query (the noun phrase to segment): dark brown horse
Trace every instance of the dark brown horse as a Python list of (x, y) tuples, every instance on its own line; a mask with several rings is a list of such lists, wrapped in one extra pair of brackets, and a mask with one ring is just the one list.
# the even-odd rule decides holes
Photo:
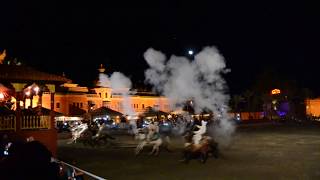
[(186, 142), (185, 144), (185, 148), (183, 154), (183, 162), (187, 163), (192, 159), (201, 159), (199, 160), (203, 163), (205, 163), (209, 155), (213, 155), (216, 159), (218, 156), (218, 145), (211, 137), (207, 136), (203, 136), (199, 144), (194, 144), (192, 140), (193, 134), (192, 132), (188, 132), (184, 137)]

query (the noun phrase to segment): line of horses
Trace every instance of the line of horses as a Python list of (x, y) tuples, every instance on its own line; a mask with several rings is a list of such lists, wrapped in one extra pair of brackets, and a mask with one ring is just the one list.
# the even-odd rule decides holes
[[(183, 151), (182, 156), (182, 162), (187, 163), (192, 159), (199, 159), (203, 163), (207, 162), (208, 157), (212, 156), (217, 159), (219, 154), (218, 144), (213, 138), (207, 135), (202, 135), (199, 139), (195, 131), (185, 131), (182, 135), (185, 142)], [(93, 147), (100, 147), (109, 144), (114, 144), (113, 141), (115, 138), (106, 133), (106, 128), (102, 124), (97, 130), (90, 127), (85, 123), (71, 129), (72, 135), (72, 140), (68, 143), (75, 143), (80, 142), (84, 144)], [(149, 131), (148, 128), (142, 128), (138, 129), (133, 129), (135, 140), (139, 142), (134, 151), (135, 155), (138, 156), (143, 150), (147, 146), (152, 147), (152, 149), (148, 154), (158, 156), (161, 148), (165, 149), (168, 151), (172, 151), (169, 147), (170, 139), (168, 135), (163, 135), (155, 133), (150, 133), (150, 129)], [(205, 128), (206, 124), (204, 124), (198, 128)], [(198, 138), (199, 142), (195, 144), (195, 139)]]

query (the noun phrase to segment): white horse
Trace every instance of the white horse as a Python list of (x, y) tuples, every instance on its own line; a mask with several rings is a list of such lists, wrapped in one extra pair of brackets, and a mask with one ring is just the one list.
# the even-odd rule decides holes
[(148, 154), (153, 155), (151, 154), (158, 155), (159, 153), (159, 149), (162, 144), (162, 138), (161, 138), (159, 133), (155, 132), (152, 132), (155, 134), (150, 133), (150, 130), (148, 134), (141, 132), (144, 130), (140, 129), (139, 129), (135, 135), (135, 138), (140, 141), (135, 150), (135, 154), (138, 155), (143, 149), (146, 145), (150, 145), (153, 147), (151, 152)]
[(75, 127), (71, 129), (72, 134), (72, 138), (70, 142), (69, 143), (69, 144), (74, 143), (76, 143), (76, 141), (79, 137), (80, 139), (81, 134), (86, 130), (88, 129), (88, 125), (85, 123), (81, 124), (80, 125)]

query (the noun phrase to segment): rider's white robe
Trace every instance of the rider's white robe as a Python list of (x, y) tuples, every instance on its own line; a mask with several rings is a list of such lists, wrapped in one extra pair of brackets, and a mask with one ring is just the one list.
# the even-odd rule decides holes
[(197, 145), (199, 144), (201, 139), (202, 139), (202, 135), (206, 132), (206, 126), (207, 122), (206, 121), (202, 121), (202, 125), (200, 126), (197, 125), (197, 126), (199, 129), (198, 131), (194, 131), (194, 136), (192, 137), (193, 143)]

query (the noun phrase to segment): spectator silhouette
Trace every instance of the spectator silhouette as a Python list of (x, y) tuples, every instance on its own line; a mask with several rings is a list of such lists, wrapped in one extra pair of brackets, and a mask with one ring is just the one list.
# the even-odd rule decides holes
[(1, 172), (5, 172), (0, 179), (17, 179), (22, 180), (20, 179), (29, 180), (44, 180), (44, 179), (48, 180), (59, 179), (59, 166), (55, 163), (51, 162), (52, 153), (42, 144), (38, 141), (32, 141), (23, 144), (14, 142), (12, 146), (9, 150), (9, 156), (1, 166)]

